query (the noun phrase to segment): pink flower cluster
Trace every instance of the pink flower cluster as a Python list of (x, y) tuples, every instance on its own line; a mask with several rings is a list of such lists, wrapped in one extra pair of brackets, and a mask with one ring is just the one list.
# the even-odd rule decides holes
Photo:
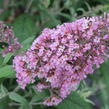
[(109, 40), (109, 14), (103, 17), (92, 17), (82, 18), (73, 22), (69, 23), (64, 23), (63, 25), (59, 25), (55, 28), (51, 29), (47, 28), (42, 31), (38, 38), (36, 38), (31, 47), (24, 54), (18, 55), (14, 58), (13, 64), (15, 69), (17, 73), (17, 80), (20, 85), (23, 89), (25, 88), (27, 84), (34, 83), (36, 78), (37, 77), (38, 77), (40, 81), (36, 84), (36, 88), (38, 91), (42, 91), (42, 90), (47, 88), (51, 91), (51, 96), (44, 101), (43, 104), (49, 106), (58, 104), (72, 92), (70, 91), (77, 89), (78, 84), (79, 85), (80, 81), (86, 78), (88, 73), (89, 74), (90, 74), (94, 72), (94, 68), (99, 68), (101, 63), (102, 64), (105, 60), (107, 56), (108, 58), (109, 44), (108, 46)]
[(7, 53), (11, 52), (15, 52), (14, 51), (19, 49), (21, 46), (17, 39), (17, 37), (16, 39), (13, 33), (12, 28), (11, 28), (3, 23), (3, 22), (0, 21), (0, 47), (1, 49), (2, 47), (1, 52), (4, 57)]

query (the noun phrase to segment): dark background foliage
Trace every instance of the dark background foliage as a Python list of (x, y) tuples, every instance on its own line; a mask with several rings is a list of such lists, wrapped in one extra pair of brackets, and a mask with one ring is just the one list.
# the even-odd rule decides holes
[[(70, 22), (85, 16), (96, 16), (103, 15), (104, 12), (109, 12), (109, 0), (0, 0), (0, 20), (4, 21), (7, 25), (13, 26), (14, 33), (16, 37), (18, 37), (19, 40), (23, 46), (23, 48), (19, 51), (17, 52), (19, 53), (24, 50), (28, 49), (32, 42), (40, 33), (43, 29), (43, 28), (48, 27), (52, 28), (59, 24), (61, 24), (65, 22)], [(0, 54), (0, 109), (109, 109), (109, 69), (108, 71), (109, 65), (109, 61), (107, 61), (102, 65), (101, 65), (100, 69), (96, 70), (95, 71), (94, 75), (89, 75), (87, 79), (81, 82), (78, 89), (71, 94), (60, 104), (58, 106), (48, 107), (41, 105), (39, 105), (36, 103), (42, 100), (49, 95), (48, 91), (46, 90), (40, 93), (35, 90), (33, 85), (28, 86), (25, 90), (20, 89), (16, 81), (15, 74), (14, 70), (12, 68), (12, 64), (13, 54), (9, 53), (4, 59)]]

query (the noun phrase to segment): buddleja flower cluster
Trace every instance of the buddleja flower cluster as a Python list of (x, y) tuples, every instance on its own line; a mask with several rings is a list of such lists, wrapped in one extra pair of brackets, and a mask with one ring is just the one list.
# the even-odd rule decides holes
[(11, 52), (15, 52), (14, 51), (19, 49), (21, 46), (17, 39), (17, 37), (16, 39), (13, 33), (12, 28), (6, 25), (2, 22), (0, 20), (0, 46), (1, 50), (0, 51), (2, 52), (0, 52), (4, 57), (7, 53)]
[[(13, 63), (14, 63), (14, 67), (17, 73), (16, 78), (17, 76), (17, 81), (23, 89), (25, 88), (27, 84), (33, 83), (35, 82), (37, 91), (41, 91), (47, 88), (52, 93), (50, 97), (44, 100), (43, 104), (50, 106), (59, 104), (60, 102), (70, 94), (72, 90), (76, 90), (78, 85), (79, 85), (80, 81), (86, 78), (88, 74), (90, 74), (94, 72), (94, 68), (99, 68), (101, 63), (102, 64), (105, 60), (107, 56), (108, 58), (109, 44), (108, 46), (109, 40), (109, 15), (104, 16), (106, 17), (89, 17), (85, 18), (85, 17), (70, 23), (65, 23), (61, 25), (59, 25), (55, 28), (51, 29), (47, 28), (42, 31), (38, 38), (36, 38), (31, 47), (25, 52), (15, 57)], [(38, 82), (36, 82), (36, 78), (40, 78)]]

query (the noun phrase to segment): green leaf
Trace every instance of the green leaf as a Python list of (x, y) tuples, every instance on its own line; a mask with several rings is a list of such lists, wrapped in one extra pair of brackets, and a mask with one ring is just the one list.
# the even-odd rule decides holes
[(3, 97), (5, 98), (0, 99), (0, 109), (7, 109), (7, 106), (9, 109), (9, 104), (8, 106), (9, 101), (8, 97)]
[(80, 95), (75, 92), (72, 92), (70, 95), (57, 106), (55, 106), (59, 109), (90, 109), (90, 107), (88, 103), (86, 102), (85, 101)]
[(4, 12), (0, 14), (0, 20), (6, 20), (9, 16), (11, 12), (10, 10), (4, 10), (6, 11), (2, 11)]
[(101, 77), (102, 76), (100, 80), (99, 81), (99, 86), (101, 89), (100, 96), (102, 100), (102, 102), (104, 105), (108, 105), (109, 107), (109, 101), (108, 103), (109, 99), (109, 95), (108, 97), (109, 93), (109, 75), (108, 77), (109, 73), (109, 58), (108, 60), (104, 62), (101, 66), (99, 70), (99, 73), (101, 73)]
[(19, 16), (15, 21), (13, 25), (14, 26), (14, 30), (15, 36), (17, 36), (20, 42), (21, 42), (28, 38), (32, 36), (35, 36), (37, 32), (37, 29), (34, 21), (32, 17), (27, 14), (22, 14), (24, 15)]
[(108, 92), (109, 90), (109, 75), (108, 77), (109, 73), (109, 60), (108, 60), (102, 64), (99, 70), (100, 70), (101, 73), (103, 77), (101, 78), (102, 80), (107, 86)]
[(32, 107), (25, 98), (17, 93), (13, 92), (10, 92), (9, 94), (9, 98), (14, 101), (20, 103), (21, 105), (20, 109), (32, 109)]
[(7, 66), (0, 68), (0, 78), (5, 77), (7, 77), (14, 74), (15, 72), (12, 67), (12, 65), (7, 65)]
[(21, 109), (32, 109), (32, 106), (31, 105), (27, 106), (29, 105), (25, 106), (27, 105), (22, 105), (18, 108)]
[(32, 107), (24, 97), (14, 92), (10, 92), (9, 94), (9, 98), (14, 101), (19, 103), (23, 106), (20, 107), (20, 109), (32, 109)]
[(0, 94), (0, 99), (4, 98), (6, 95), (7, 94), (1, 93)]
[(0, 55), (0, 67), (2, 64), (4, 59), (2, 55)]
[(22, 49), (21, 47), (21, 51), (23, 51), (29, 48), (31, 44), (35, 37), (33, 36), (31, 37), (30, 37), (25, 40), (21, 43), (23, 47)]
[(34, 102), (42, 100), (46, 97), (47, 97), (47, 94), (44, 92), (39, 92), (35, 95), (34, 95), (31, 101)]
[(9, 92), (8, 91), (3, 85), (2, 83), (0, 87), (1, 92), (5, 94)]
[(47, 21), (43, 24), (43, 27), (47, 27), (51, 28), (55, 27), (55, 26), (60, 24), (60, 21), (56, 19), (51, 19)]
[(42, 92), (38, 92), (33, 86), (33, 90), (35, 91), (35, 94), (32, 99), (31, 102), (35, 102), (40, 101), (49, 96), (50, 96), (50, 94), (48, 90), (43, 90)]
[(42, 2), (47, 9), (50, 4), (50, 0), (43, 0), (43, 2)]
[(3, 8), (3, 0), (0, 0), (0, 8)]
[(8, 95), (8, 90), (2, 85), (4, 84), (1, 84), (0, 89), (0, 99), (2, 99)]
[(10, 59), (11, 58), (13, 54), (12, 53), (8, 53), (4, 58), (3, 64), (5, 65)]
[(18, 94), (14, 92), (10, 92), (9, 94), (9, 98), (12, 100), (22, 104), (28, 104), (27, 100), (25, 98)]

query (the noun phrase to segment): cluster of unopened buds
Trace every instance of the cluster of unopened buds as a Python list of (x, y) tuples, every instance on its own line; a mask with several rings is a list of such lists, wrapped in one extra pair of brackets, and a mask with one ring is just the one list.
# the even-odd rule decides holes
[(6, 54), (12, 52), (12, 53), (16, 50), (18, 50), (21, 46), (17, 39), (14, 35), (11, 27), (10, 27), (6, 25), (2, 22), (0, 20), (0, 50), (1, 48), (0, 53), (4, 56), (6, 56)]
[[(108, 53), (109, 49), (109, 14), (108, 14), (103, 17), (89, 17), (85, 18), (85, 17), (70, 23), (65, 23), (61, 25), (59, 25), (55, 28), (51, 29), (47, 28), (43, 30), (41, 34), (35, 39), (31, 46), (27, 51), (22, 53), (19, 55), (15, 56), (14, 60), (13, 61), (14, 68), (17, 73), (16, 75), (17, 79), (17, 81), (21, 87), (21, 88), (25, 89), (25, 88), (28, 84), (33, 83), (35, 82), (37, 91), (41, 91), (44, 89), (48, 89), (52, 92), (51, 96), (43, 101), (43, 104), (49, 106), (58, 104), (72, 92), (70, 91), (76, 90), (80, 82), (87, 77), (87, 75), (92, 73), (94, 72), (94, 68), (99, 68), (101, 64), (105, 61), (107, 57), (109, 57)], [(36, 82), (36, 78), (40, 78), (38, 82)]]

